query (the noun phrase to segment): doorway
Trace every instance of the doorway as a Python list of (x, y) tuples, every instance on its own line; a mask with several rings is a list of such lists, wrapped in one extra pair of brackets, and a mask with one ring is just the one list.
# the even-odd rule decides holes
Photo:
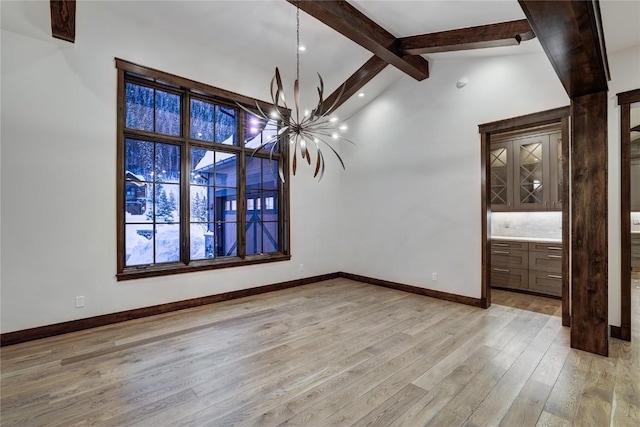
[(631, 270), (640, 271), (640, 89), (617, 94), (621, 118), (621, 165), (620, 169), (621, 189), (621, 327), (611, 326), (611, 336), (622, 340), (631, 341), (631, 297), (632, 275), (638, 275)]
[[(527, 289), (529, 277), (533, 280), (561, 280), (562, 322), (563, 326), (570, 326), (570, 286), (569, 253), (570, 241), (569, 218), (569, 148), (570, 138), (569, 123), (570, 109), (569, 106), (485, 124), (479, 125), (481, 138), (482, 222), (482, 272), (481, 295), (482, 307), (488, 308), (491, 304), (492, 269), (497, 271), (493, 274), (506, 276), (500, 280), (507, 280), (514, 276), (517, 289), (517, 276), (526, 276)], [(503, 173), (491, 168), (499, 159), (492, 151), (492, 140), (499, 140), (501, 136), (531, 128), (542, 129), (554, 125), (559, 126), (560, 131), (558, 137), (563, 143), (554, 145), (550, 142), (542, 142), (543, 147), (558, 147), (561, 151), (554, 158), (562, 160), (552, 167), (548, 159), (538, 159), (547, 165), (547, 170), (555, 168), (557, 186), (554, 191), (549, 191), (541, 200), (530, 207), (523, 205), (523, 199), (519, 199), (520, 189), (526, 199), (531, 190), (522, 186), (530, 184), (535, 191), (540, 183), (534, 176), (530, 183), (525, 181), (532, 176), (531, 164), (519, 164), (517, 171), (507, 170)], [(556, 203), (563, 200), (560, 219), (561, 227), (561, 245), (539, 245), (534, 242), (517, 242), (521, 247), (506, 251), (493, 246), (510, 244), (492, 239), (492, 217), (493, 209), (508, 211), (528, 212), (538, 210), (558, 210)], [(560, 263), (561, 279), (555, 274), (547, 274), (548, 270), (546, 266), (540, 267), (546, 277), (541, 277), (528, 269), (530, 254), (523, 252), (528, 251), (530, 247), (535, 255), (547, 249), (558, 251), (535, 259), (533, 263), (553, 261), (556, 257), (561, 259)], [(508, 200), (505, 205), (492, 204), (495, 195), (500, 193), (501, 180), (505, 182), (510, 181), (513, 186), (513, 206)], [(522, 268), (509, 269), (491, 267), (502, 254), (515, 259), (500, 262), (517, 262), (522, 259), (527, 258), (526, 270)], [(518, 159), (530, 159), (531, 150), (525, 150), (520, 153), (505, 153), (507, 158)], [(543, 170), (544, 177), (549, 173)]]

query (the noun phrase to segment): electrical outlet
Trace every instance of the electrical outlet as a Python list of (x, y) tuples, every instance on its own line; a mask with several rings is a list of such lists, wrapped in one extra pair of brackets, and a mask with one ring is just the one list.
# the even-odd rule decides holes
[(299, 264), (299, 271), (302, 272), (304, 271), (304, 264), (300, 263), (302, 264)]
[(76, 308), (79, 308), (84, 307), (85, 303), (85, 297), (83, 296), (76, 296)]
[(437, 273), (433, 272), (432, 275), (432, 281), (437, 281)]

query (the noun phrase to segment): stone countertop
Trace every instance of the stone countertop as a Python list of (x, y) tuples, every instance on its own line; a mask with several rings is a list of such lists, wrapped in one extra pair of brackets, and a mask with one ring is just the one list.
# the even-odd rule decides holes
[(491, 240), (500, 240), (517, 241), (521, 241), (537, 243), (562, 243), (562, 238), (546, 238), (524, 237), (519, 237), (497, 236), (491, 236)]

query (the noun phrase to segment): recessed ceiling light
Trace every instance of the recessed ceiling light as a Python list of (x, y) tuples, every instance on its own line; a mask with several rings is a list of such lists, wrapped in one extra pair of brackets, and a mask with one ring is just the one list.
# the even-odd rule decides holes
[(365, 94), (364, 92), (360, 92), (358, 95), (358, 97), (362, 98), (363, 96), (364, 98)]
[(306, 47), (302, 45), (298, 47), (299, 51), (305, 51), (306, 49)]

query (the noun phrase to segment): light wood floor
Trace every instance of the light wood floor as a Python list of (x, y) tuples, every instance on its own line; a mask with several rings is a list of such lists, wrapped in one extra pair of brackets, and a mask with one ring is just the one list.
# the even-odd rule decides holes
[(639, 290), (634, 287), (634, 344), (612, 340), (610, 359), (570, 349), (568, 332), (555, 312), (545, 314), (496, 304), (484, 310), (341, 279), (296, 288), (163, 315), (3, 348), (1, 352), (1, 426), (259, 426), (297, 425), (318, 426), (423, 426), (640, 426), (640, 357)]

